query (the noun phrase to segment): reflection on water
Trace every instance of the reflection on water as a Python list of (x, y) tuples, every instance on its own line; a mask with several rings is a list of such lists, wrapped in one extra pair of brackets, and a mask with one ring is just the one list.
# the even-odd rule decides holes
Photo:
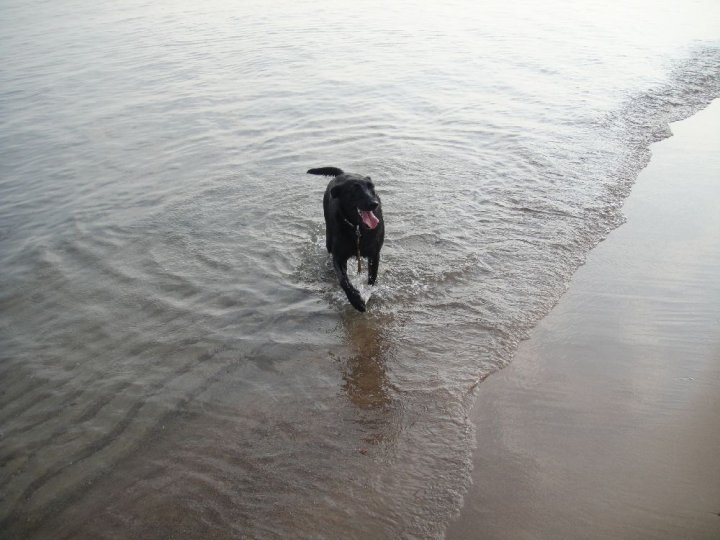
[(343, 376), (344, 382), (343, 387), (352, 403), (362, 409), (383, 409), (391, 406), (392, 400), (389, 390), (389, 382), (386, 372), (386, 365), (393, 360), (393, 341), (385, 338), (384, 333), (390, 331), (393, 325), (388, 324), (391, 316), (352, 317), (348, 316), (343, 317), (342, 322), (351, 348), (354, 354), (347, 360), (347, 366)]
[[(588, 250), (623, 219), (618, 208), (667, 120), (690, 114), (720, 92), (717, 2), (663, 3), (633, 0), (613, 11), (603, 2), (518, 2), (453, 0), (418, 7), (414, 2), (179, 2), (4, 1), (0, 13), (0, 507), (0, 537), (170, 537), (333, 538), (438, 537), (460, 503), (468, 478), (473, 437), (465, 416), (474, 384), (507, 362), (519, 339), (554, 303)], [(326, 180), (304, 174), (314, 166), (337, 166), (372, 176), (383, 199), (387, 236), (378, 280), (365, 315), (354, 312), (336, 283), (323, 243), (322, 196)]]

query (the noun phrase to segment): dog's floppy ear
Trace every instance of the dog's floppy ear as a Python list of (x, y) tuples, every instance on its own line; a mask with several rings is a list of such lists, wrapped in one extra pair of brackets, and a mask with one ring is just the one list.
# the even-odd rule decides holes
[(335, 185), (330, 191), (330, 195), (334, 198), (339, 198), (342, 194), (344, 191), (344, 185), (342, 184), (338, 184), (340, 185)]

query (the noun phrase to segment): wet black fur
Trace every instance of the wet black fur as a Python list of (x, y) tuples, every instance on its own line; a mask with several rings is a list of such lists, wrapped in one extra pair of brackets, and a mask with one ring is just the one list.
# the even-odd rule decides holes
[[(376, 193), (370, 177), (344, 172), (334, 166), (307, 170), (307, 174), (333, 176), (326, 189), (323, 200), (323, 207), (326, 225), (326, 245), (328, 252), (332, 254), (333, 264), (340, 283), (350, 302), (357, 310), (364, 312), (366, 307), (361, 295), (351, 284), (347, 275), (347, 259), (357, 256), (357, 246), (356, 227), (360, 226), (360, 253), (362, 257), (367, 257), (369, 265), (368, 282), (371, 286), (376, 282), (380, 258), (380, 252), (384, 239), (384, 224), (380, 199)], [(371, 210), (379, 220), (377, 227), (371, 230), (361, 220), (358, 210), (366, 211)]]

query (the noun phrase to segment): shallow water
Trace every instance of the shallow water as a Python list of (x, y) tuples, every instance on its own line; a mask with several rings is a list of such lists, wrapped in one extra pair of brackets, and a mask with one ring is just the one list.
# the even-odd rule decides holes
[[(620, 205), (648, 158), (648, 144), (669, 135), (666, 122), (688, 116), (720, 94), (719, 8), (712, 2), (631, 2), (612, 10), (603, 2), (533, 4), (450, 2), (434, 7), (366, 2), (225, 3), (129, 3), (80, 2), (7, 2), (0, 13), (0, 310), (0, 486), (0, 528), (10, 535), (74, 537), (186, 536), (307, 537), (438, 537), (460, 502), (468, 481), (473, 434), (466, 415), (477, 382), (509, 361), (519, 339), (552, 307), (589, 249), (622, 221)], [(326, 180), (303, 173), (314, 166), (334, 166), (372, 176), (383, 201), (387, 233), (379, 277), (366, 314), (355, 313), (336, 284), (324, 246), (321, 200)]]

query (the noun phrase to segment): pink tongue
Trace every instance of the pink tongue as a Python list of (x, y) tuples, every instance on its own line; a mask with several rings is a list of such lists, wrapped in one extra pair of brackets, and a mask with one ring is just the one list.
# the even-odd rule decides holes
[(376, 217), (372, 211), (360, 211), (360, 215), (363, 222), (370, 230), (375, 229), (379, 223), (379, 219)]

